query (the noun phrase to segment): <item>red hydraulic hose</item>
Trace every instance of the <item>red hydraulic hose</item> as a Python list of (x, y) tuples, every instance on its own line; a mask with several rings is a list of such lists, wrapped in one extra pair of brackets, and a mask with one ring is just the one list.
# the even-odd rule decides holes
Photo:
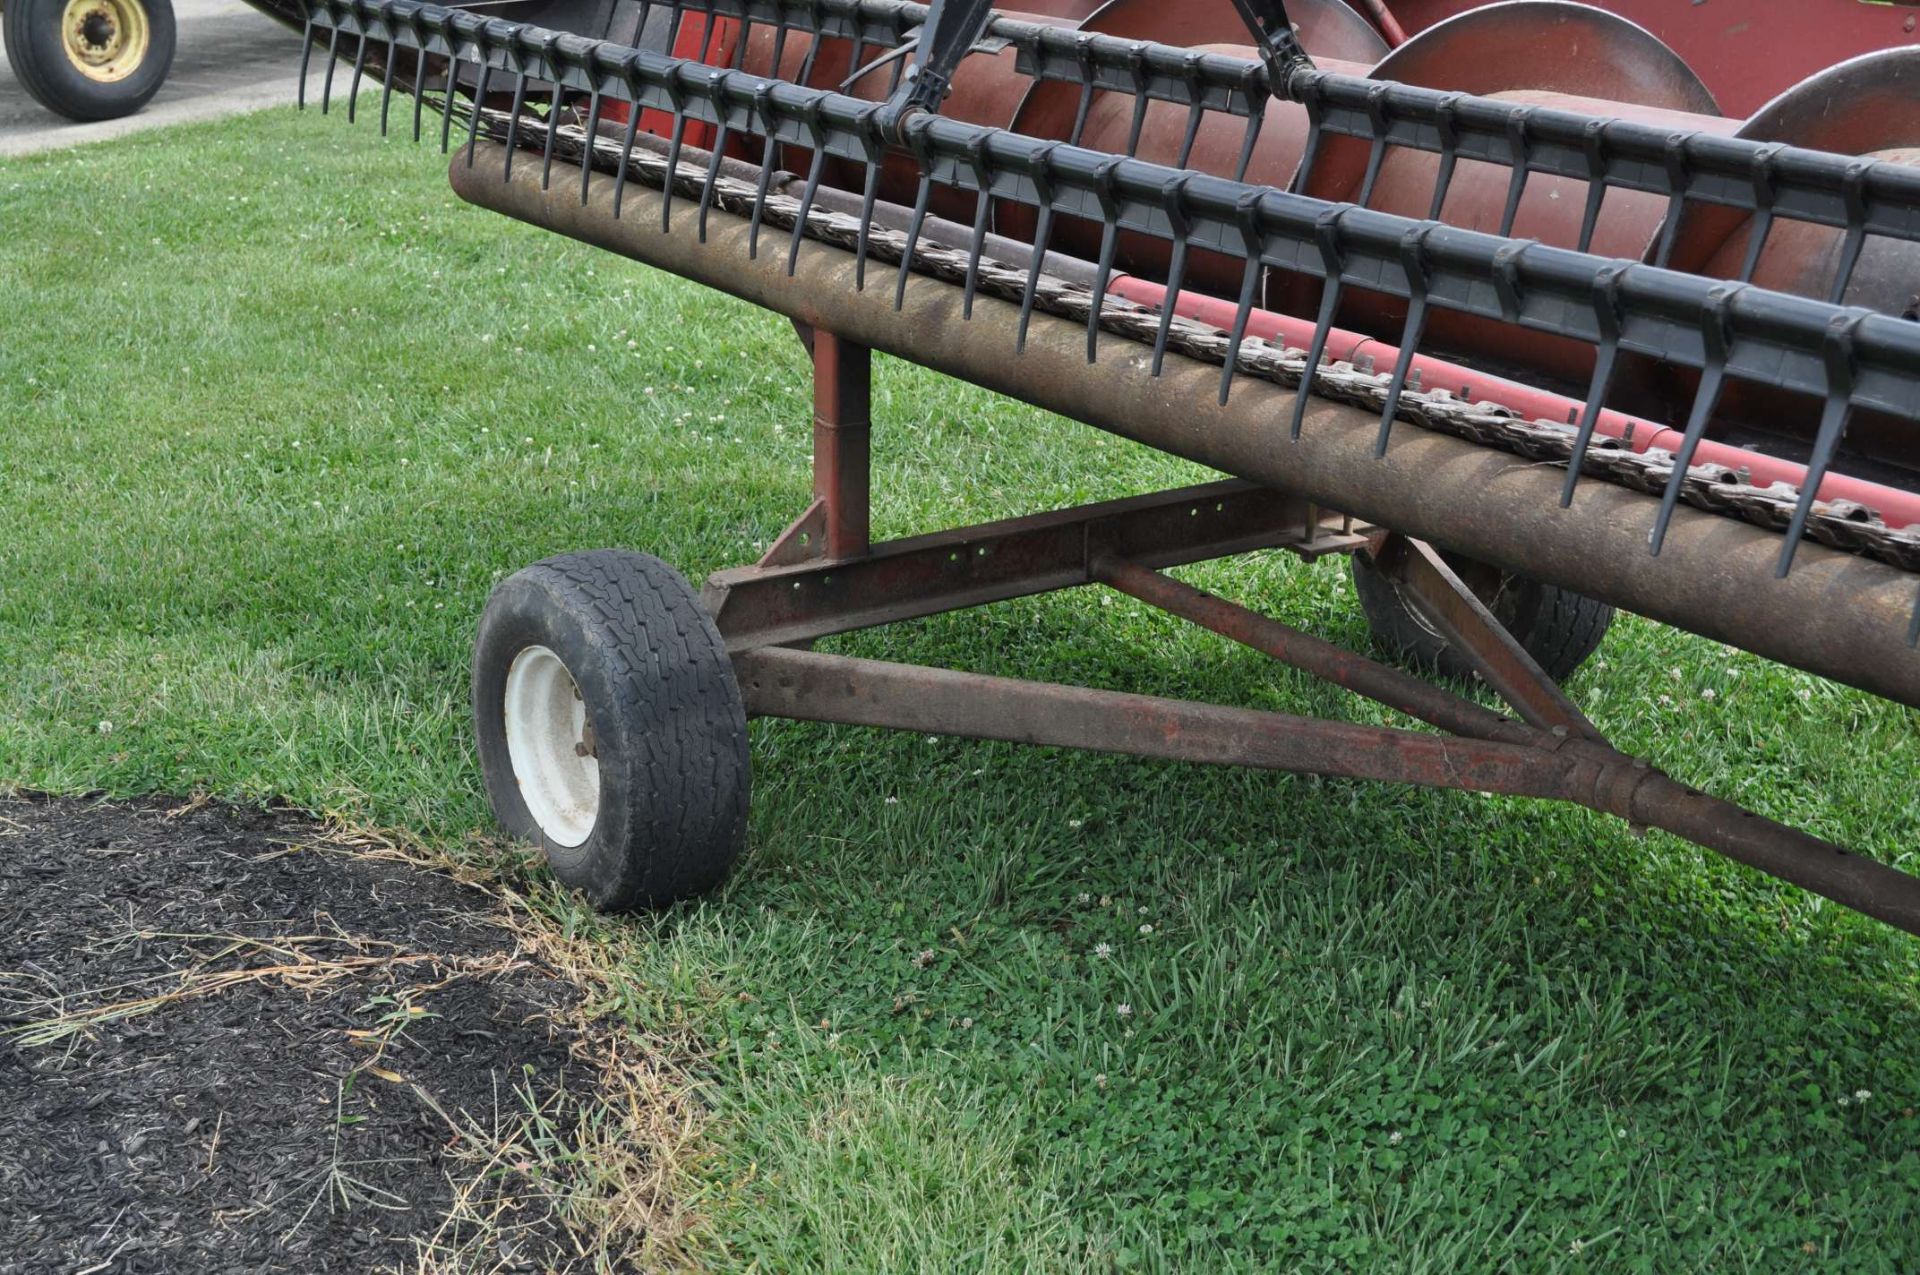
[[(1585, 406), (1581, 401), (1416, 353), (1408, 373), (1429, 389), (1445, 388), (1469, 402), (1487, 401), (1510, 409), (1528, 419), (1573, 423)], [(1851, 501), (1877, 513), (1888, 525), (1896, 528), (1920, 524), (1920, 495), (1845, 475), (1828, 473), (1818, 493), (1826, 501)], [(1806, 478), (1805, 466), (1720, 442), (1702, 441), (1695, 452), (1695, 463), (1720, 465), (1730, 470), (1747, 470), (1751, 484), (1763, 488), (1779, 481), (1797, 489)], [(1677, 453), (1683, 440), (1682, 433), (1643, 418), (1603, 408), (1596, 426), (1596, 435), (1618, 439), (1639, 454), (1655, 448)], [(1310, 321), (1256, 308), (1248, 321), (1248, 334), (1301, 350), (1310, 346), (1316, 326)], [(1393, 367), (1401, 354), (1397, 348), (1356, 332), (1334, 328), (1327, 343), (1326, 359), (1353, 363), (1370, 354), (1377, 366)], [(1227, 331), (1233, 327), (1237, 308), (1232, 301), (1183, 290), (1176, 299), (1175, 313)], [(1166, 288), (1148, 280), (1121, 275), (1110, 284), (1108, 292), (1156, 311), (1162, 306)]]
[(1379, 28), (1388, 45), (1396, 49), (1408, 39), (1406, 33), (1389, 9), (1385, 0), (1362, 0), (1363, 6), (1368, 14)]

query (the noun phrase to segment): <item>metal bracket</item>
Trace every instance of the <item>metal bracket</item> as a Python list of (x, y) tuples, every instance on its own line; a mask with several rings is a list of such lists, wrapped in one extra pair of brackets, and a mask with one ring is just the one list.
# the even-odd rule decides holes
[(906, 122), (916, 114), (937, 112), (951, 90), (953, 76), (960, 63), (984, 33), (993, 13), (990, 0), (933, 0), (916, 42), (914, 64), (907, 70), (900, 85), (880, 114), (882, 127), (896, 142), (901, 139)]
[(1268, 70), (1270, 91), (1284, 96), (1293, 72), (1300, 69), (1313, 69), (1313, 63), (1302, 45), (1285, 9), (1284, 0), (1234, 0), (1234, 6), (1252, 34)]

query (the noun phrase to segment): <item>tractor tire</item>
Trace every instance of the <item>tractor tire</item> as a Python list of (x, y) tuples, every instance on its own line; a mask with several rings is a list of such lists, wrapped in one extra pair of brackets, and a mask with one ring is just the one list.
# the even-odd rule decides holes
[(479, 760), (492, 809), (508, 833), (541, 846), (555, 876), (607, 912), (666, 905), (710, 890), (723, 879), (743, 848), (751, 789), (745, 709), (722, 638), (688, 582), (664, 562), (640, 553), (605, 550), (552, 557), (514, 574), (494, 588), (480, 620), (472, 661), (472, 699)]
[(86, 122), (116, 118), (136, 113), (155, 95), (166, 79), (175, 50), (176, 26), (171, 0), (4, 0), (3, 31), (9, 62), (25, 90), (44, 107), (73, 121)]
[[(1441, 556), (1536, 662), (1557, 682), (1564, 682), (1596, 651), (1614, 618), (1615, 608), (1580, 594), (1503, 571), (1490, 565), (1443, 552)], [(1398, 586), (1363, 553), (1352, 555), (1352, 574), (1357, 594), (1376, 645), (1401, 662), (1451, 678), (1469, 680), (1475, 676), (1472, 664), (1455, 651), (1402, 594)]]

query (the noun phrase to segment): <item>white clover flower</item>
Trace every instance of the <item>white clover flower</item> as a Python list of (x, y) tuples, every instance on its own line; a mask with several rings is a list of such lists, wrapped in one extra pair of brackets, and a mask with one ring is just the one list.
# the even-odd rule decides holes
[(884, 804), (891, 806), (899, 804), (899, 799), (897, 796), (889, 795), (884, 799)]
[(1097, 1087), (1104, 1090), (1107, 1087), (1108, 1079), (1105, 1073), (1098, 1073), (1094, 1078), (1094, 1082)]
[(1149, 909), (1145, 905), (1141, 905), (1136, 910), (1138, 915), (1144, 916), (1148, 914)]
[(1093, 953), (1096, 958), (1107, 958), (1111, 956), (1113, 952), (1111, 944), (1104, 942), (1099, 942), (1093, 949)]
[(1076, 902), (1081, 905), (1087, 905), (1091, 900), (1091, 896), (1089, 892), (1082, 891), (1076, 895)]
[(114, 723), (110, 720), (102, 720), (98, 723), (97, 730), (99, 734), (110, 734), (114, 729)]
[(1854, 1092), (1853, 1096), (1854, 1102), (1863, 1104), (1869, 1100), (1873, 1096), (1870, 1090), (1862, 1088)]
[(964, 1029), (971, 1029), (974, 1025), (974, 1021), (971, 1016), (961, 1018), (960, 1025)]
[(1068, 827), (1073, 830), (1080, 830), (1084, 825), (1084, 821), (1079, 818), (1072, 818), (1068, 820)]
[(1711, 688), (1708, 688), (1702, 691), (1702, 699), (1709, 701), (1716, 699), (1717, 695), (1716, 691)]
[(1403, 1142), (1404, 1134), (1400, 1131), (1396, 1130), (1389, 1135), (1388, 1140), (1389, 1145), (1396, 1146)]
[(1142, 924), (1139, 928), (1139, 933), (1144, 936), (1153, 934), (1153, 928), (1151, 924)]
[(912, 962), (917, 968), (927, 968), (936, 958), (936, 952), (932, 949), (923, 949), (913, 957)]
[(1116, 1008), (1117, 1015), (1123, 1019), (1130, 1018), (1133, 1012), (1131, 1004), (1122, 1002)]

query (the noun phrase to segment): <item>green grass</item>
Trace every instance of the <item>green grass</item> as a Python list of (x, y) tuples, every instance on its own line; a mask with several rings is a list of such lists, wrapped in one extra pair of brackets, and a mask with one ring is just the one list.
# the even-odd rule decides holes
[[(751, 856), (719, 895), (658, 918), (596, 919), (554, 896), (567, 923), (631, 951), (622, 1011), (642, 1031), (690, 1032), (712, 1052), (702, 1080), (716, 1115), (685, 1189), (710, 1222), (704, 1260), (718, 1267), (867, 1269), (1912, 1270), (1920, 1267), (1920, 945), (1673, 839), (1548, 805), (785, 723), (757, 724)], [(0, 781), (53, 789), (281, 797), (459, 849), (490, 829), (466, 737), (466, 663), (473, 622), (494, 579), (552, 552), (613, 544), (649, 549), (698, 577), (754, 556), (807, 497), (806, 365), (781, 319), (457, 203), (434, 156), (343, 122), (281, 112), (0, 164), (0, 504)], [(1919, 819), (1917, 714), (1651, 624), (1624, 620), (1573, 687), (1602, 728), (1690, 781), (1911, 868)], [(1190, 467), (887, 360), (876, 373), (877, 531), (888, 536), (1192, 480)], [(1120, 597), (1090, 589), (845, 639), (834, 650), (1381, 721), (1389, 719)], [(1184, 573), (1341, 642), (1366, 643), (1342, 566), (1263, 557)]]

